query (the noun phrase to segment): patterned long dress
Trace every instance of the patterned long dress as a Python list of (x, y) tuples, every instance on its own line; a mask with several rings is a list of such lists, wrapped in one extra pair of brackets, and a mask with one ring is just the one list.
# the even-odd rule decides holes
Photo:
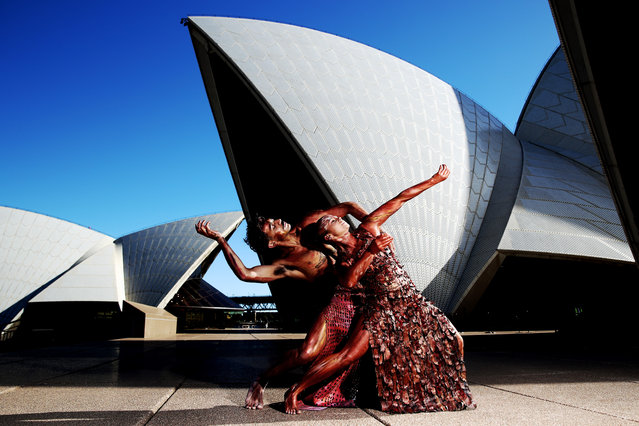
[[(383, 411), (394, 413), (406, 413), (428, 411), (450, 411), (476, 407), (466, 380), (466, 370), (460, 345), (461, 338), (453, 325), (441, 311), (417, 291), (412, 281), (392, 251), (387, 248), (384, 252), (378, 253), (360, 281), (364, 288), (366, 296), (363, 309), (364, 327), (370, 334), (369, 342), (371, 347), (376, 376), (378, 397)], [(359, 258), (373, 241), (375, 237), (366, 230), (361, 228), (354, 233), (360, 244), (351, 258), (351, 262)]]

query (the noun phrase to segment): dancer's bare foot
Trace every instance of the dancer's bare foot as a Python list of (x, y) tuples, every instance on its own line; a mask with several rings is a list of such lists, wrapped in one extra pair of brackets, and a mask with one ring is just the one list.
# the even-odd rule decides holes
[(293, 385), (285, 394), (285, 410), (287, 414), (299, 414), (300, 410), (299, 403), (297, 399), (296, 385)]
[(263, 409), (263, 399), (264, 387), (256, 380), (250, 385), (245, 401), (245, 408), (250, 409)]

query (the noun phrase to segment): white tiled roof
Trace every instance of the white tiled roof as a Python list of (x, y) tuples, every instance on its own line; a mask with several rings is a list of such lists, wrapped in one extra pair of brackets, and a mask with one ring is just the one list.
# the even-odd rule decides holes
[(503, 237), (499, 245), (500, 250), (555, 254), (608, 259), (632, 262), (633, 258), (606, 182), (601, 175), (585, 167), (578, 162), (560, 155), (550, 149), (525, 142), (521, 142), (524, 149), (524, 167), (517, 199)]
[(186, 219), (157, 226), (124, 236), (116, 240), (116, 245), (120, 247), (122, 252), (125, 296), (125, 300), (163, 308), (188, 278), (218, 244), (213, 240), (195, 233), (195, 225), (198, 220), (207, 220), (211, 222), (211, 227), (224, 235), (228, 235), (237, 228), (243, 219), (242, 212), (229, 212)]
[(10, 322), (34, 295), (41, 291), (56, 278), (89, 255), (112, 242), (113, 238), (90, 229), (62, 220), (40, 214), (12, 208), (0, 206), (0, 324)]
[(603, 172), (581, 104), (563, 50), (559, 47), (549, 61), (534, 87), (522, 112), (515, 135), (521, 140), (532, 142), (546, 146), (561, 154), (565, 155), (600, 173)]

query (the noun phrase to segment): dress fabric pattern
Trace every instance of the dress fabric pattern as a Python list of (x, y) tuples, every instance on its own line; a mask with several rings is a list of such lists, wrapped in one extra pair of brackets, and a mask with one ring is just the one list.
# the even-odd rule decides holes
[[(337, 351), (345, 341), (358, 305), (357, 301), (362, 296), (350, 290), (338, 286), (330, 302), (322, 311), (321, 316), (327, 325), (327, 341), (318, 357), (316, 362)], [(332, 378), (311, 395), (312, 405), (326, 407), (355, 407), (354, 399), (357, 392), (357, 371), (358, 363), (356, 362), (337, 376)]]
[[(383, 412), (406, 413), (428, 411), (450, 411), (476, 407), (466, 380), (466, 370), (460, 345), (461, 338), (452, 323), (440, 310), (417, 291), (412, 281), (392, 251), (387, 248), (384, 252), (378, 253), (360, 281), (364, 288), (365, 296), (363, 311), (365, 329), (371, 334), (369, 339), (376, 375), (378, 396)], [(364, 229), (360, 229), (354, 234), (361, 242), (351, 261), (360, 257), (376, 237)]]

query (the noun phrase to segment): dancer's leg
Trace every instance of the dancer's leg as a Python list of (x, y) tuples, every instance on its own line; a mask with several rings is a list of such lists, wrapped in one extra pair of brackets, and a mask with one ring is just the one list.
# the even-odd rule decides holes
[(328, 328), (324, 316), (320, 315), (311, 328), (304, 341), (301, 347), (288, 351), (282, 361), (267, 370), (250, 385), (245, 401), (245, 407), (249, 409), (259, 409), (263, 408), (263, 394), (265, 386), (270, 379), (284, 372), (294, 368), (311, 362), (320, 354), (327, 341), (327, 332)]
[(339, 352), (326, 356), (317, 362), (303, 377), (300, 382), (292, 386), (287, 393), (285, 403), (285, 409), (288, 414), (298, 414), (300, 411), (298, 407), (298, 398), (301, 392), (343, 370), (359, 359), (365, 354), (369, 347), (369, 332), (363, 328), (363, 319), (360, 318), (354, 328), (350, 338)]

